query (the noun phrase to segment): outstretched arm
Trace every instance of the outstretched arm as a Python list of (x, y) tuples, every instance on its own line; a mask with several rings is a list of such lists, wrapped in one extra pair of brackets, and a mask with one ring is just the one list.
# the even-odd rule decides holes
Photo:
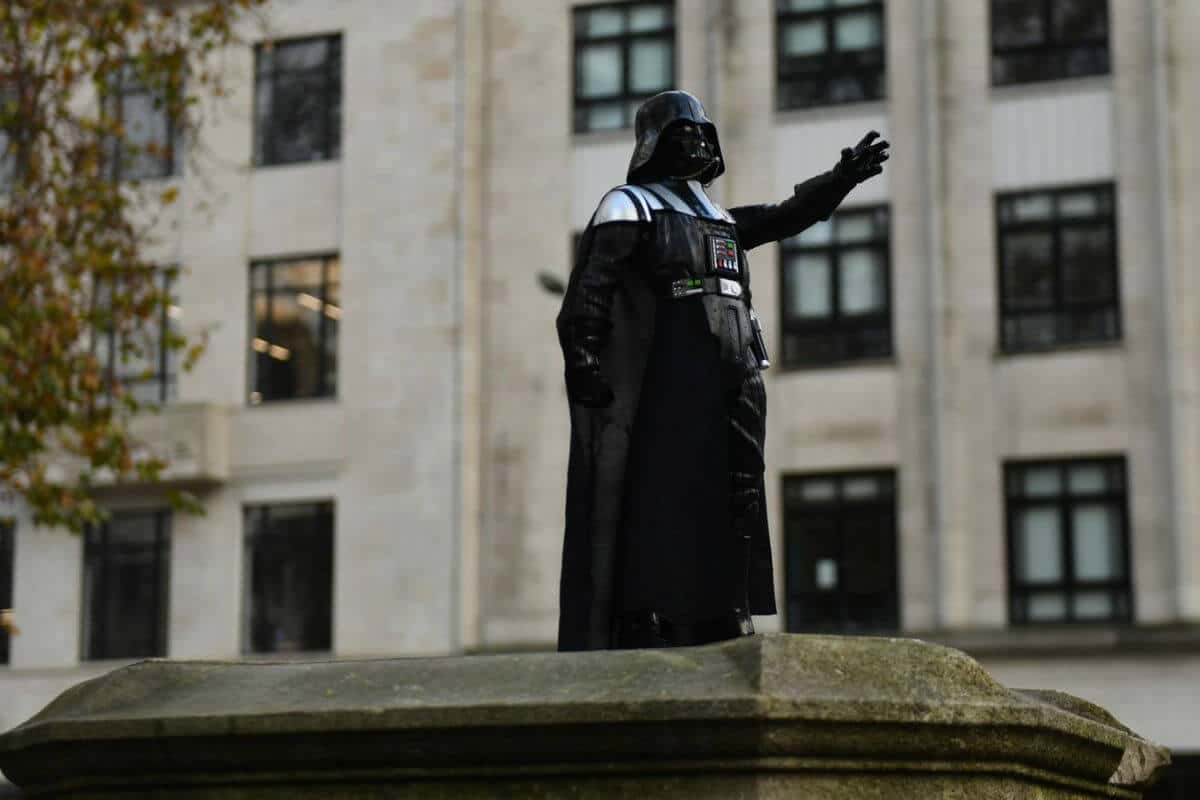
[(832, 169), (795, 186), (793, 196), (778, 204), (746, 206), (728, 209), (736, 222), (740, 245), (747, 250), (767, 242), (776, 241), (799, 233), (818, 221), (828, 219), (852, 188), (861, 182), (883, 171), (882, 163), (889, 158), (888, 141), (873, 142), (880, 134), (872, 130), (853, 148), (843, 148), (839, 162)]

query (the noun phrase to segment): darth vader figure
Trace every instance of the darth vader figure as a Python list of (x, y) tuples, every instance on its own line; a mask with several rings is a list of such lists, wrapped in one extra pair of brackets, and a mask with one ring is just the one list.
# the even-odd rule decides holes
[(559, 650), (578, 650), (698, 645), (753, 633), (751, 614), (776, 614), (763, 478), (766, 399), (760, 372), (770, 363), (752, 302), (746, 251), (795, 234), (830, 215), (855, 184), (881, 172), (889, 144), (870, 131), (855, 148), (845, 148), (833, 169), (795, 186), (794, 195), (779, 204), (721, 209), (703, 189), (726, 170), (716, 129), (697, 99), (684, 91), (667, 91), (645, 101), (635, 117), (636, 144), (625, 184), (606, 193), (584, 232), (556, 326), (563, 353), (572, 424), (560, 597)]

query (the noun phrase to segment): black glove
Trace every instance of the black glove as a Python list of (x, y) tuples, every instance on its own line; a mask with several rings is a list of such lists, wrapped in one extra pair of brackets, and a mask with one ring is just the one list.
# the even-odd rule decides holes
[(880, 134), (876, 131), (871, 131), (853, 148), (844, 148), (841, 152), (841, 158), (832, 171), (836, 177), (853, 184), (857, 184), (883, 172), (882, 163), (889, 158), (888, 148), (890, 144), (885, 140), (872, 143)]
[(565, 348), (565, 378), (569, 401), (590, 408), (605, 408), (613, 402), (614, 393), (601, 374), (598, 354), (607, 342), (610, 329), (609, 324), (603, 320), (588, 318), (578, 318), (571, 323), (569, 339)]

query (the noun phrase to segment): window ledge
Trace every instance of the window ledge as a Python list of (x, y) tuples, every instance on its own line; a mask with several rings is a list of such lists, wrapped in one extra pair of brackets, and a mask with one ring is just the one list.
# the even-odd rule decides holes
[(833, 103), (802, 108), (774, 109), (774, 120), (776, 124), (785, 124), (791, 122), (804, 122), (818, 120), (822, 122), (840, 117), (853, 117), (874, 114), (886, 115), (888, 111), (888, 101), (886, 97), (881, 99), (844, 103)]
[(993, 360), (1006, 360), (1031, 356), (1052, 356), (1058, 354), (1076, 353), (1082, 351), (1123, 351), (1125, 348), (1123, 339), (1119, 339), (1089, 342), (1059, 344), (1042, 348), (1009, 351), (997, 349), (993, 353)]
[(992, 100), (1012, 99), (1043, 95), (1057, 95), (1072, 91), (1111, 87), (1113, 82), (1113, 73), (1070, 78), (1058, 78), (1048, 80), (990, 86)]
[(316, 650), (314, 651), (294, 651), (253, 653), (243, 652), (238, 656), (237, 660), (259, 664), (264, 663), (288, 663), (318, 661), (334, 661), (339, 659), (331, 650)]
[(282, 398), (262, 401), (258, 403), (252, 403), (248, 400), (244, 401), (242, 408), (249, 410), (255, 410), (276, 407), (287, 407), (292, 408), (306, 404), (319, 405), (336, 405), (339, 399), (335, 394), (330, 396), (312, 397)]
[(852, 359), (792, 366), (774, 365), (768, 373), (777, 369), (778, 375), (772, 377), (782, 377), (786, 375), (802, 375), (829, 370), (845, 370), (859, 368), (896, 368), (899, 360), (893, 356), (873, 358)]
[(962, 650), (975, 657), (1026, 657), (1035, 656), (1118, 655), (1142, 653), (1200, 653), (1200, 623), (1175, 624), (1136, 626), (1113, 624), (1015, 626), (1003, 629), (906, 631), (900, 635), (925, 640)]
[(311, 166), (324, 165), (332, 163), (339, 163), (341, 159), (340, 156), (335, 158), (327, 158), (304, 161), (296, 161), (266, 164), (261, 164), (250, 161), (249, 166), (253, 172), (278, 170), (290, 168), (301, 168)]

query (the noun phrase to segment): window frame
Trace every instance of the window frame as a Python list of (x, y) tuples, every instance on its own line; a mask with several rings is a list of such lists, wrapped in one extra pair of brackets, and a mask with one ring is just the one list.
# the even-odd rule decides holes
[[(258, 391), (255, 358), (261, 354), (254, 350), (253, 344), (257, 334), (254, 302), (257, 292), (265, 292), (268, 297), (268, 320), (272, 319), (273, 296), (286, 290), (274, 289), (273, 272), (275, 266), (299, 262), (320, 260), (322, 264), (320, 292), (319, 300), (324, 304), (328, 303), (330, 265), (334, 263), (341, 265), (341, 254), (333, 251), (309, 254), (280, 256), (250, 260), (248, 274), (248, 321), (246, 403), (251, 407), (296, 401), (337, 400), (340, 381), (335, 377), (332, 389), (326, 386), (326, 361), (327, 357), (325, 343), (329, 334), (329, 316), (321, 312), (317, 342), (317, 390), (314, 394), (255, 400), (254, 396)], [(255, 269), (267, 267), (266, 289), (261, 290), (255, 288)], [(339, 292), (342, 284), (340, 270), (337, 284)], [(337, 339), (340, 346), (340, 327)], [(341, 360), (335, 357), (335, 363)]]
[[(893, 633), (901, 629), (902, 621), (900, 599), (901, 574), (899, 524), (899, 473), (895, 468), (886, 467), (821, 472), (785, 473), (781, 476), (781, 499), (784, 528), (784, 557), (785, 571), (784, 592), (786, 632), (871, 634), (876, 633)], [(876, 511), (889, 525), (894, 567), (890, 587), (883, 587), (879, 592), (887, 595), (885, 613), (886, 619), (882, 624), (861, 626), (849, 621), (848, 581), (839, 573), (835, 591), (840, 614), (839, 619), (816, 624), (803, 624), (791, 614), (792, 602), (799, 602), (804, 593), (792, 583), (796, 579), (791, 570), (793, 549), (797, 540), (791, 525), (797, 512), (834, 522), (839, 549), (839, 568), (845, 561), (845, 536), (842, 530), (844, 514), (854, 511)], [(789, 483), (831, 480), (836, 486), (834, 499), (826, 501), (814, 501), (798, 504), (788, 502)], [(849, 479), (869, 478), (884, 482), (887, 488), (868, 499), (846, 499), (844, 485)]]
[[(1111, 9), (1108, 0), (1102, 2), (1105, 20), (1105, 33), (1103, 38), (1086, 38), (1059, 41), (1054, 30), (1053, 19), (1053, 4), (1059, 0), (1042, 0), (1041, 17), (1043, 32), (1042, 40), (1035, 44), (997, 46), (995, 42), (995, 23), (997, 0), (989, 0), (988, 12), (990, 56), (989, 63), (990, 79), (992, 87), (1015, 86), (1061, 80), (1071, 80), (1112, 74)], [(1077, 75), (1066, 74), (1058, 69), (1045, 71), (1049, 74), (1031, 79), (996, 81), (996, 62), (999, 58), (1032, 54), (1041, 57), (1042, 64), (1047, 67), (1060, 63), (1056, 57), (1077, 49), (1081, 50), (1095, 47), (1103, 47), (1106, 58), (1106, 69), (1101, 72), (1089, 72)]]
[[(775, 86), (775, 109), (781, 112), (882, 101), (887, 98), (887, 37), (886, 16), (883, 0), (865, 0), (860, 5), (848, 6), (828, 5), (822, 8), (799, 11), (784, 8), (785, 0), (775, 0)], [(835, 25), (838, 17), (864, 13), (874, 13), (879, 20), (880, 42), (877, 49), (879, 56), (879, 67), (847, 66), (838, 62), (846, 60), (846, 52), (836, 48)], [(816, 70), (803, 70), (787, 66), (784, 54), (784, 35), (787, 24), (823, 18), (825, 25), (825, 49), (821, 59), (821, 68)], [(829, 95), (829, 87), (833, 79), (852, 74), (872, 76), (878, 72), (878, 94), (856, 99), (844, 100), (833, 99)], [(783, 88), (788, 82), (814, 78), (822, 88), (822, 99), (806, 105), (786, 103)]]
[[(994, 198), (994, 220), (996, 235), (997, 342), (999, 352), (1005, 356), (1044, 352), (1070, 348), (1109, 346), (1122, 341), (1124, 337), (1121, 289), (1120, 246), (1117, 212), (1118, 193), (1114, 181), (996, 192)], [(1053, 281), (1053, 303), (1049, 308), (1021, 309), (1010, 308), (1005, 286), (1005, 235), (1046, 231), (1052, 236)], [(1062, 254), (1062, 234), (1064, 229), (1075, 227), (1106, 226), (1112, 245), (1108, 265), (1111, 270), (1112, 300), (1067, 303), (1064, 296), (1065, 284)], [(1063, 338), (1060, 333), (1064, 316), (1073, 312), (1094, 312), (1108, 309), (1113, 312), (1114, 330), (1112, 336), (1104, 338)], [(1006, 334), (1005, 323), (1011, 319), (1052, 313), (1055, 320), (1055, 340), (1048, 344), (1014, 344)], [(1060, 218), (1057, 210), (1059, 197), (1087, 191), (1103, 193), (1107, 189), (1109, 211), (1092, 217)], [(1004, 203), (1047, 194), (1052, 204), (1053, 215), (1052, 219), (1006, 223), (1001, 220)]]
[[(780, 342), (779, 367), (786, 371), (828, 368), (834, 366), (892, 359), (894, 355), (893, 285), (891, 253), (891, 211), (887, 203), (841, 208), (829, 218), (832, 225), (831, 241), (825, 244), (804, 245), (804, 233), (780, 241), (778, 255)], [(831, 314), (825, 317), (804, 321), (790, 314), (786, 275), (790, 258), (803, 253), (825, 254), (829, 257)], [(853, 315), (843, 314), (842, 307), (841, 254), (847, 250), (858, 250), (865, 248), (877, 252), (882, 260), (884, 305), (882, 311)], [(838, 342), (838, 354), (827, 359), (797, 360), (788, 358), (786, 340), (789, 335), (809, 336), (825, 333)], [(840, 242), (835, 239), (839, 217), (883, 214), (882, 234), (858, 242)], [(887, 342), (883, 352), (860, 355), (847, 355), (847, 341), (851, 332), (878, 328), (885, 330)]]
[[(633, 126), (635, 115), (628, 110), (633, 103), (645, 100), (676, 85), (679, 71), (679, 51), (677, 39), (677, 8), (675, 0), (627, 0), (622, 2), (582, 3), (571, 6), (572, 51), (571, 55), (572, 133), (578, 135), (624, 130)], [(581, 96), (579, 86), (581, 45), (618, 44), (621, 50), (621, 92), (615, 95), (587, 98)], [(669, 79), (664, 87), (650, 92), (633, 92), (630, 85), (631, 50), (633, 43), (640, 40), (665, 40), (671, 48)], [(621, 10), (626, 18), (623, 33), (584, 38), (579, 35), (580, 16), (598, 10)], [(652, 31), (632, 32), (628, 30), (629, 10), (638, 6), (659, 6), (668, 9), (670, 20), (666, 27)], [(623, 123), (620, 127), (606, 128), (593, 128), (580, 124), (590, 106), (621, 103)]]
[[(336, 585), (337, 534), (336, 515), (336, 500), (331, 497), (304, 498), (248, 503), (242, 505), (242, 534), (243, 562), (241, 586), (242, 603), (239, 623), (239, 645), (242, 655), (249, 657), (327, 654), (334, 652)], [(290, 506), (314, 506), (316, 518), (327, 517), (329, 526), (329, 542), (330, 552), (328, 598), (328, 647), (323, 649), (275, 650), (257, 650), (254, 646), (254, 561), (253, 554), (256, 541), (264, 535), (261, 530), (262, 524), (269, 523), (271, 510)], [(252, 530), (251, 519), (254, 514), (262, 515), (258, 532)]]
[[(119, 343), (114, 330), (93, 330), (93, 336), (103, 336), (107, 341), (108, 361), (102, 367), (107, 394), (111, 403), (114, 379), (121, 383), (123, 391), (131, 392), (135, 386), (158, 384), (156, 405), (167, 405), (177, 396), (179, 374), (172, 371), (173, 361), (170, 350), (167, 346), (167, 337), (171, 330), (172, 320), (170, 309), (179, 304), (172, 302), (163, 304), (159, 318), (154, 323), (157, 327), (155, 339), (157, 353), (155, 373), (147, 378), (140, 373), (121, 373)], [(171, 293), (177, 280), (177, 267), (165, 267), (157, 270), (154, 279), (160, 284), (158, 288), (167, 293), (170, 300), (178, 299)]]
[[(251, 166), (255, 168), (311, 164), (340, 160), (342, 153), (341, 108), (344, 97), (343, 36), (340, 32), (295, 36), (257, 42), (254, 46), (251, 148)], [(322, 72), (324, 98), (322, 109), (323, 157), (314, 159), (281, 160), (276, 154), (273, 134), (277, 127), (274, 83), (280, 73), (313, 73)], [(321, 66), (294, 70), (280, 70), (274, 58), (269, 69), (262, 67), (263, 50), (275, 51), (277, 48), (325, 39), (331, 49)], [(258, 113), (260, 84), (264, 79), (272, 82), (271, 106), (268, 115), (270, 130), (265, 130)], [(331, 54), (336, 42), (336, 58)], [(335, 101), (339, 112), (334, 115)]]
[[(124, 139), (118, 136), (108, 139), (108, 174), (113, 182), (152, 180), (164, 180), (178, 176), (179, 133), (177, 124), (166, 111), (165, 102), (161, 107), (155, 107), (154, 112), (164, 114), (166, 122), (165, 154), (155, 156), (146, 152), (139, 155), (153, 157), (160, 170), (151, 174), (128, 174), (124, 160)], [(123, 126), (125, 125), (125, 99), (132, 95), (155, 95), (155, 90), (140, 81), (133, 72), (132, 64), (127, 63), (118, 73), (104, 98), (104, 102), (112, 104), (111, 113), (113, 118)]]
[[(16, 520), (10, 517), (0, 517), (0, 609), (7, 609), (12, 607), (15, 584), (16, 544)], [(9, 665), (11, 660), (11, 645), (10, 636), (5, 630), (0, 630), (0, 666)]]
[[(1059, 458), (1022, 459), (1006, 461), (1003, 470), (1003, 481), (1008, 591), (1008, 618), (1010, 626), (1025, 627), (1100, 625), (1131, 625), (1136, 620), (1129, 506), (1129, 478), (1126, 459), (1122, 454)], [(1113, 504), (1117, 507), (1121, 540), (1119, 553), (1123, 561), (1122, 578), (1103, 581), (1080, 581), (1075, 578), (1073, 507), (1080, 504)], [(1035, 583), (1019, 580), (1017, 573), (1017, 526), (1020, 513), (1031, 508), (1055, 508), (1062, 536), (1059, 544), (1063, 578), (1057, 583)], [(1069, 469), (1084, 464), (1119, 470), (1121, 489), (1083, 495), (1073, 494), (1069, 491)], [(1014, 491), (1025, 470), (1052, 468), (1057, 469), (1061, 488), (1058, 494), (1046, 497), (1026, 498)], [(1110, 617), (1078, 619), (1072, 602), (1078, 592), (1108, 591), (1115, 611)], [(1026, 605), (1031, 594), (1060, 593), (1065, 602), (1065, 616), (1052, 620), (1031, 620)], [(1124, 612), (1120, 613), (1120, 594), (1124, 592)]]
[[(169, 508), (127, 509), (112, 512), (112, 517), (97, 525), (89, 526), (82, 537), (82, 572), (80, 649), (82, 661), (96, 661), (153, 657), (168, 657), (168, 647), (171, 564), (171, 539), (172, 513)], [(155, 583), (153, 613), (148, 614), (147, 620), (152, 626), (152, 652), (145, 654), (112, 654), (112, 642), (106, 640), (107, 628), (106, 613), (100, 613), (98, 617), (86, 584), (86, 570), (97, 545), (103, 548), (100, 594), (108, 604), (108, 587), (113, 580), (111, 563), (110, 542), (111, 526), (114, 518), (119, 518), (123, 514), (153, 516), (155, 526), (154, 557)], [(99, 545), (93, 542), (93, 535), (103, 540)]]

